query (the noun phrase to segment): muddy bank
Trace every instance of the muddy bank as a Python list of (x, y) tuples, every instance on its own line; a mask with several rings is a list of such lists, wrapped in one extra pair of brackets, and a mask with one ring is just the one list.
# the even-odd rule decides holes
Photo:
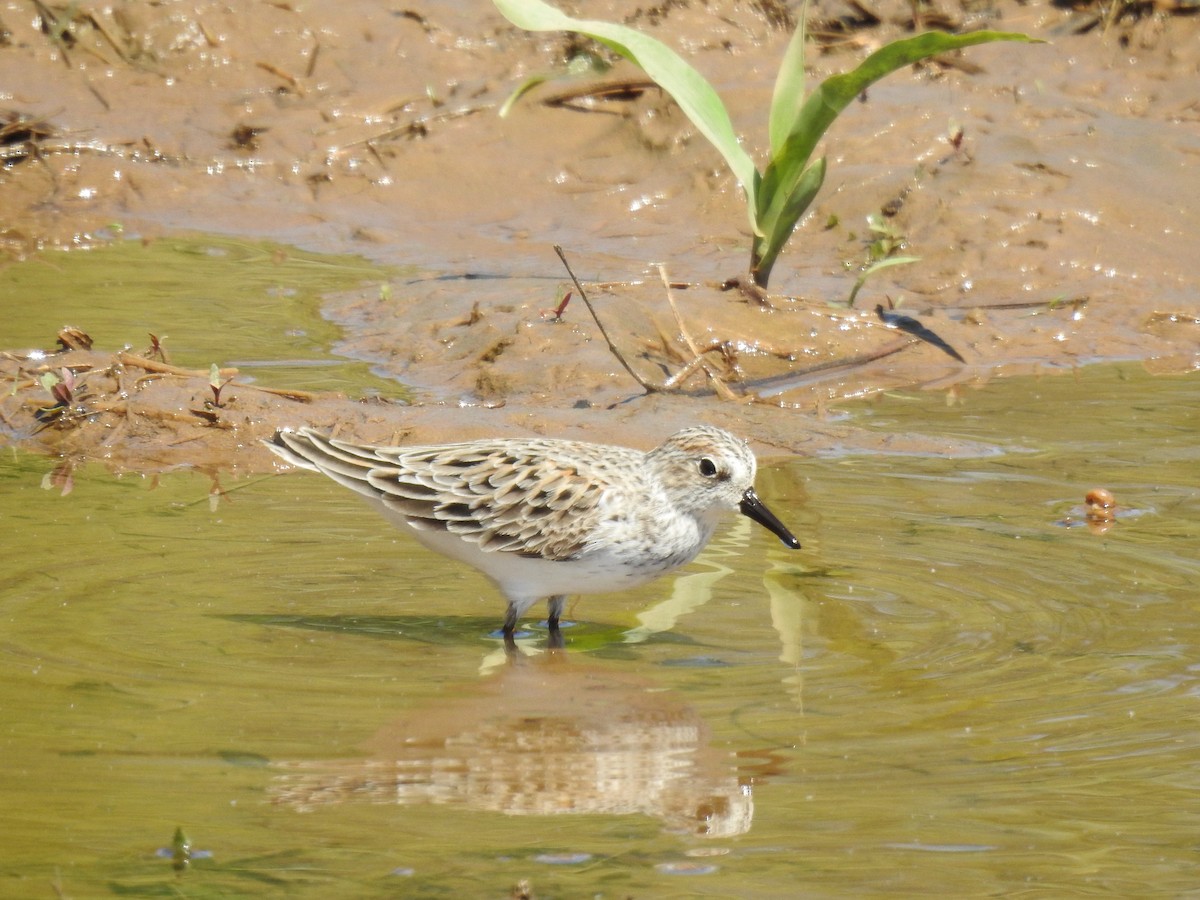
[(592, 411), (584, 404), (409, 404), (269, 387), (240, 381), (236, 368), (205, 372), (166, 364), (150, 350), (107, 352), (76, 346), (32, 358), (10, 353), (0, 358), (0, 379), (12, 386), (0, 402), (5, 441), (63, 457), (67, 464), (59, 476), (68, 478), (73, 461), (100, 459), (116, 471), (157, 472), (183, 467), (242, 474), (275, 469), (277, 459), (259, 443), (279, 428), (309, 424), (347, 436), (384, 444), (413, 444), (506, 435), (539, 434), (619, 442), (649, 448), (667, 432), (699, 421), (731, 426), (755, 437), (758, 451), (768, 454), (833, 452), (845, 448), (876, 452), (957, 455), (988, 454), (988, 446), (973, 441), (934, 440), (915, 434), (890, 436), (870, 435), (819, 417), (805, 416), (803, 430), (776, 414), (778, 407), (731, 403), (696, 394), (644, 394), (608, 409)]
[[(981, 47), (882, 81), (829, 132), (827, 185), (778, 265), (770, 297), (763, 303), (714, 286), (746, 269), (746, 216), (735, 182), (682, 116), (626, 64), (541, 88), (503, 120), (496, 110), (524, 76), (563, 69), (577, 41), (514, 31), (486, 3), (414, 4), (395, 10), (368, 3), (31, 7), (13, 2), (0, 5), (4, 167), (0, 182), (0, 235), (12, 265), (51, 248), (184, 232), (238, 233), (422, 268), (422, 276), (327, 300), (327, 312), (346, 333), (338, 349), (415, 388), (420, 405), (381, 409), (338, 398), (291, 399), (248, 388), (214, 423), (192, 417), (208, 390), (205, 374), (135, 377), (141, 407), (120, 409), (131, 363), (111, 354), (38, 360), (15, 352), (4, 369), (14, 387), (2, 406), (10, 438), (69, 455), (256, 467), (255, 438), (279, 424), (353, 422), (362, 438), (416, 440), (528, 431), (652, 442), (671, 426), (698, 419), (733, 425), (784, 453), (858, 449), (945, 452), (911, 435), (883, 448), (832, 421), (834, 404), (890, 388), (925, 387), (961, 393), (996, 376), (1136, 358), (1153, 371), (1194, 371), (1200, 339), (1194, 258), (1200, 186), (1200, 15), (1181, 5), (1125, 6), (1118, 18), (1096, 8), (997, 3), (987, 14), (953, 5), (927, 14), (920, 27), (1020, 29), (1052, 43)], [(676, 46), (719, 87), (748, 146), (763, 152), (765, 108), (790, 25), (786, 6), (712, 2), (644, 8), (612, 2), (587, 14), (635, 23)], [(810, 56), (813, 78), (852, 67), (867, 51), (913, 27), (908, 6), (815, 5), (810, 26), (823, 50)], [(92, 402), (117, 405), (47, 424), (30, 417), (48, 398), (39, 366), (89, 375)], [(572, 287), (550, 245), (564, 245), (612, 335), (613, 351), (576, 295), (558, 323), (545, 313)], [(866, 285), (852, 311), (841, 306), (874, 244), (886, 239), (921, 262), (883, 271)], [(655, 386), (693, 367), (669, 392), (645, 393), (617, 357)], [(884, 211), (886, 234), (867, 227), (867, 216)], [(682, 285), (667, 294), (654, 262)], [(627, 87), (598, 96), (591, 88), (616, 81)], [(46, 321), (47, 348), (63, 322)]]

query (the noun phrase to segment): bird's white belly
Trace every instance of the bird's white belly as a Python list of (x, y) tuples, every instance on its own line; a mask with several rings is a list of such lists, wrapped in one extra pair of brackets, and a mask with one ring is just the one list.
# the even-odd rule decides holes
[(479, 545), (452, 533), (419, 528), (384, 508), (385, 514), (429, 549), (476, 568), (494, 582), (509, 596), (544, 597), (548, 596), (616, 592), (639, 586), (691, 561), (707, 541), (707, 535), (682, 535), (666, 544), (673, 549), (664, 556), (661, 543), (655, 545), (660, 552), (649, 552), (649, 545), (625, 540), (598, 541), (576, 559), (558, 561), (524, 556), (510, 551), (481, 549)]

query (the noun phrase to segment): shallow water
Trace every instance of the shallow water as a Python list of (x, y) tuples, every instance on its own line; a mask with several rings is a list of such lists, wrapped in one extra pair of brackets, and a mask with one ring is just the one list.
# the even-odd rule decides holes
[(149, 346), (151, 332), (160, 339), (172, 363), (206, 371), (211, 364), (241, 369), (240, 381), (257, 379), (304, 390), (400, 393), (396, 382), (372, 377), (367, 365), (329, 352), (342, 332), (318, 314), (319, 298), (333, 292), (368, 290), (378, 294), (381, 285), (399, 274), (398, 268), (376, 265), (356, 256), (311, 253), (269, 242), (206, 235), (145, 241), (120, 241), (84, 250), (42, 255), (24, 263), (0, 269), (0, 293), (4, 313), (0, 344), (6, 350), (54, 348), (56, 328), (66, 325), (83, 326), (99, 349), (114, 350), (128, 344), (137, 352)]
[[(305, 472), (219, 484), (197, 474), (115, 478), (94, 466), (56, 477), (54, 460), (8, 453), (0, 464), (0, 512), (7, 527), (0, 597), (1, 896), (356, 896), (504, 896), (523, 878), (542, 896), (946, 896), (1182, 893), (1194, 889), (1200, 753), (1200, 617), (1196, 615), (1200, 536), (1200, 380), (1149, 376), (1129, 365), (994, 382), (962, 396), (907, 394), (844, 408), (857, 425), (985, 441), (996, 453), (969, 459), (863, 456), (795, 460), (762, 473), (760, 493), (805, 543), (794, 553), (746, 521), (733, 522), (693, 567), (622, 597), (585, 597), (569, 609), (568, 654), (506, 664), (493, 636), (503, 604), (484, 580), (427, 553), (337, 486)], [(1121, 513), (1104, 534), (1080, 524), (1083, 493), (1099, 485), (1115, 493)], [(191, 868), (176, 875), (168, 851), (180, 825), (192, 843)], [(530, 653), (545, 644), (531, 621)]]

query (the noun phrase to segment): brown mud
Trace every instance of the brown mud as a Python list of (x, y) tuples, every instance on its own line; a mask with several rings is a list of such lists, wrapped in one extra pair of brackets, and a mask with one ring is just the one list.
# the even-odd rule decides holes
[[(299, 394), (231, 381), (217, 403), (206, 373), (165, 368), (153, 353), (116, 353), (65, 335), (65, 349), (53, 353), (58, 322), (47, 321), (46, 356), (13, 349), (1, 359), (0, 441), (128, 468), (267, 469), (271, 458), (256, 443), (282, 424), (338, 427), (363, 439), (396, 442), (535, 432), (650, 445), (675, 426), (698, 420), (731, 426), (777, 452), (974, 452), (912, 434), (883, 439), (839, 425), (829, 411), (840, 402), (898, 388), (944, 389), (952, 401), (996, 376), (1066, 372), (1097, 361), (1140, 360), (1153, 372), (1189, 372), (1200, 366), (1200, 309), (1195, 262), (1200, 216), (1200, 18), (1191, 2), (923, 7), (918, 23), (909, 4), (817, 3), (810, 6), (810, 79), (852, 68), (869, 50), (918, 28), (1021, 30), (1048, 42), (983, 46), (890, 76), (838, 120), (824, 142), (830, 169), (822, 192), (781, 258), (766, 298), (720, 286), (745, 272), (750, 238), (741, 195), (719, 158), (670, 103), (628, 64), (536, 88), (504, 119), (497, 110), (527, 75), (563, 70), (582, 41), (514, 30), (483, 0), (385, 7), (372, 2), (55, 4), (0, 2), (0, 243), (9, 265), (56, 248), (194, 232), (241, 235), (421, 268), (420, 278), (328, 299), (326, 313), (346, 331), (338, 352), (364, 359), (417, 392), (413, 406)], [(747, 145), (761, 157), (772, 81), (792, 24), (783, 4), (684, 1), (650, 8), (616, 1), (587, 5), (586, 15), (642, 26), (682, 51), (720, 90)], [(877, 273), (849, 309), (844, 302), (873, 245), (921, 259)], [(551, 247), (562, 244), (611, 340), (611, 347), (575, 291), (559, 322), (550, 311), (573, 286)], [(76, 384), (53, 395), (42, 376), (67, 369)]]

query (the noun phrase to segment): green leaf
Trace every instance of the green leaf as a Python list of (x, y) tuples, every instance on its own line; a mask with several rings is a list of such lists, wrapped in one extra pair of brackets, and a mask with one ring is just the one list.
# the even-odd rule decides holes
[(553, 78), (553, 74), (545, 73), (539, 73), (528, 77), (518, 85), (502, 105), (498, 113), (501, 118), (506, 118), (515, 104), (529, 91)]
[(959, 35), (940, 32), (930, 32), (889, 44), (872, 54), (852, 71), (829, 77), (811, 94), (794, 120), (780, 152), (773, 152), (771, 161), (764, 174), (762, 188), (758, 196), (757, 221), (780, 218), (777, 212), (770, 214), (771, 207), (782, 207), (805, 171), (815, 146), (839, 114), (860, 94), (872, 84), (898, 69), (934, 55), (973, 45), (998, 41), (1035, 42), (1025, 34), (985, 31)]
[(779, 155), (798, 118), (804, 102), (805, 76), (804, 72), (807, 4), (805, 0), (797, 14), (797, 27), (789, 43), (778, 71), (773, 93), (768, 126), (771, 157)]
[(847, 307), (853, 307), (858, 294), (869, 278), (880, 270), (894, 266), (911, 264), (920, 261), (920, 257), (890, 257), (870, 264), (860, 275), (853, 286), (846, 303)]
[[(750, 270), (758, 286), (765, 286), (776, 258), (820, 188), (825, 176), (825, 159), (809, 164), (816, 146), (835, 119), (862, 91), (888, 74), (927, 57), (975, 45), (999, 41), (1041, 42), (1024, 34), (986, 31), (957, 35), (933, 31), (883, 46), (850, 72), (827, 78), (805, 101), (804, 56), (806, 3), (800, 13), (798, 27), (790, 40), (776, 78), (768, 122), (770, 161), (761, 174), (739, 141), (726, 108), (710, 84), (697, 71), (663, 43), (626, 26), (594, 20), (576, 19), (540, 0), (492, 0), (501, 13), (516, 26), (531, 31), (572, 31), (588, 36), (641, 67), (653, 81), (670, 94), (691, 122), (718, 150), (745, 191), (753, 236)], [(513, 95), (513, 101), (536, 82), (531, 78)]]
[(593, 20), (576, 19), (539, 0), (492, 0), (501, 14), (518, 27), (531, 31), (570, 31), (579, 33), (598, 41), (643, 69), (651, 79), (670, 95), (693, 124), (721, 154), (746, 193), (750, 211), (756, 209), (755, 192), (759, 177), (751, 157), (741, 146), (725, 106), (715, 91), (702, 75), (667, 46), (654, 38), (622, 25)]
[(529, 76), (518, 85), (498, 110), (498, 115), (502, 118), (506, 118), (518, 102), (529, 92), (546, 82), (579, 76), (594, 75), (607, 70), (609, 66), (597, 55), (590, 53), (579, 53), (569, 60), (565, 69), (559, 71), (538, 73)]
[(765, 285), (778, 255), (794, 230), (798, 221), (810, 205), (823, 184), (826, 171), (826, 159), (822, 157), (805, 171), (785, 203), (779, 206), (776, 218), (761, 222), (765, 236), (755, 238), (752, 253), (751, 273), (756, 284)]
[[(757, 205), (752, 216), (758, 234), (765, 237), (755, 239), (751, 257), (751, 270), (759, 286), (764, 285), (774, 262), (773, 248), (782, 248), (803, 211), (794, 209), (801, 180), (810, 177), (809, 160), (817, 144), (840, 113), (865, 89), (890, 73), (927, 57), (973, 45), (998, 41), (1037, 42), (1025, 34), (985, 31), (959, 35), (933, 31), (889, 44), (872, 54), (851, 72), (830, 76), (814, 90), (795, 117), (780, 150), (774, 151), (756, 192)], [(789, 230), (781, 235), (776, 232), (785, 228)], [(777, 136), (772, 133), (773, 149)]]

